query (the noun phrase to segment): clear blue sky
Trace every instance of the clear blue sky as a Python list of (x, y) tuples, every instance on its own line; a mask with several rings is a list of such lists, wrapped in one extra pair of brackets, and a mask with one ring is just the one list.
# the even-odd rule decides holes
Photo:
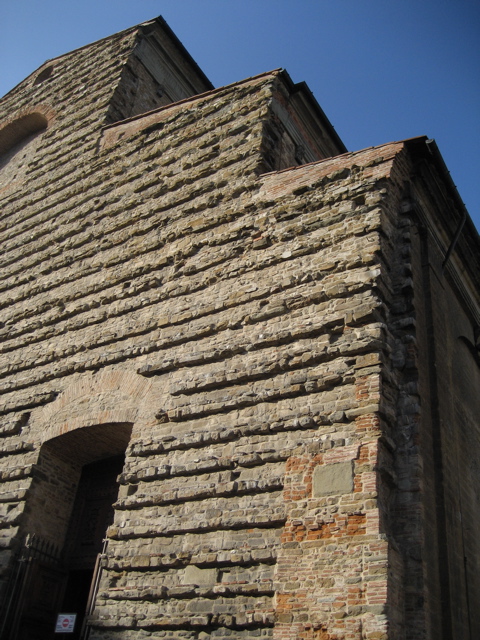
[(349, 150), (355, 150), (391, 141), (422, 135), (435, 138), (462, 198), (476, 224), (480, 229), (479, 184), (480, 168), (480, 0), (0, 0), (0, 95), (4, 94), (48, 59), (161, 14), (216, 87), (278, 67), (286, 68), (295, 82), (306, 81)]

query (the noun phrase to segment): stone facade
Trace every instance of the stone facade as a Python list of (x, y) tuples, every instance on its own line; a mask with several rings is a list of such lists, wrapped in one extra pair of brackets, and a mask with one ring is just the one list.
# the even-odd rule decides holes
[(0, 100), (1, 293), (0, 530), (4, 638), (52, 638), (53, 624), (76, 580), (81, 581), (88, 553), (70, 549), (95, 537), (96, 516), (78, 503), (81, 485), (87, 500), (104, 499), (102, 469), (122, 455), (113, 512), (99, 538), (105, 538), (85, 633), (98, 640), (270, 638), (274, 640), (472, 640), (480, 636), (480, 538), (480, 355), (480, 242), (433, 141), (422, 137), (349, 153), (304, 84), (295, 85), (282, 69), (214, 90), (161, 18), (50, 61)]

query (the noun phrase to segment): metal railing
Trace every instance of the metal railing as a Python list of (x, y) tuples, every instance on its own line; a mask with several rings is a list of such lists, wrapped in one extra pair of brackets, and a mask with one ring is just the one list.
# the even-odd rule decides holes
[(3, 601), (0, 610), (0, 640), (13, 640), (16, 636), (26, 593), (29, 585), (33, 561), (46, 562), (53, 566), (60, 566), (61, 562), (60, 551), (53, 543), (43, 540), (34, 534), (29, 534), (14, 561), (8, 582), (6, 583)]

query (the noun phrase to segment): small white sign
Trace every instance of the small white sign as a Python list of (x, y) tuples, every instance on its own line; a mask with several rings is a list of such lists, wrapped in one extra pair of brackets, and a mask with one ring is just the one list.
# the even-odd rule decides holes
[(57, 618), (55, 630), (55, 633), (73, 633), (77, 614), (73, 614), (67, 613), (69, 614), (60, 613)]

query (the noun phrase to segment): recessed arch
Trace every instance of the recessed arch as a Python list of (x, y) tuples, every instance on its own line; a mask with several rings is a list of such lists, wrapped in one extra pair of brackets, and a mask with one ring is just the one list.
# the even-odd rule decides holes
[(91, 426), (69, 432), (47, 441), (41, 446), (33, 474), (33, 481), (26, 498), (27, 509), (22, 527), (22, 535), (35, 534), (61, 549), (64, 544), (78, 484), (84, 467), (96, 463), (116, 457), (124, 456), (132, 431), (133, 423), (111, 423)]
[(33, 111), (17, 118), (0, 128), (0, 155), (6, 154), (24, 140), (30, 138), (33, 134), (37, 134), (41, 133), (47, 129), (49, 122), (45, 114), (39, 111)]
[(53, 452), (58, 456), (66, 460), (74, 460), (76, 466), (80, 467), (106, 458), (124, 454), (130, 440), (133, 424), (128, 422), (102, 424), (76, 429), (50, 439), (43, 444), (41, 452)]
[(63, 391), (54, 401), (42, 409), (30, 421), (38, 423), (38, 428), (34, 430), (40, 439), (39, 445), (64, 434), (89, 427), (101, 425), (110, 425), (130, 423), (135, 423), (138, 417), (142, 403), (147, 396), (152, 386), (152, 381), (140, 376), (134, 372), (121, 370), (102, 371), (96, 374), (86, 374), (80, 377)]
[(43, 135), (48, 128), (53, 116), (53, 112), (44, 106), (40, 106), (35, 109), (18, 113), (0, 126), (0, 191), (15, 185), (21, 185), (26, 174), (27, 168), (35, 156), (42, 139)]

